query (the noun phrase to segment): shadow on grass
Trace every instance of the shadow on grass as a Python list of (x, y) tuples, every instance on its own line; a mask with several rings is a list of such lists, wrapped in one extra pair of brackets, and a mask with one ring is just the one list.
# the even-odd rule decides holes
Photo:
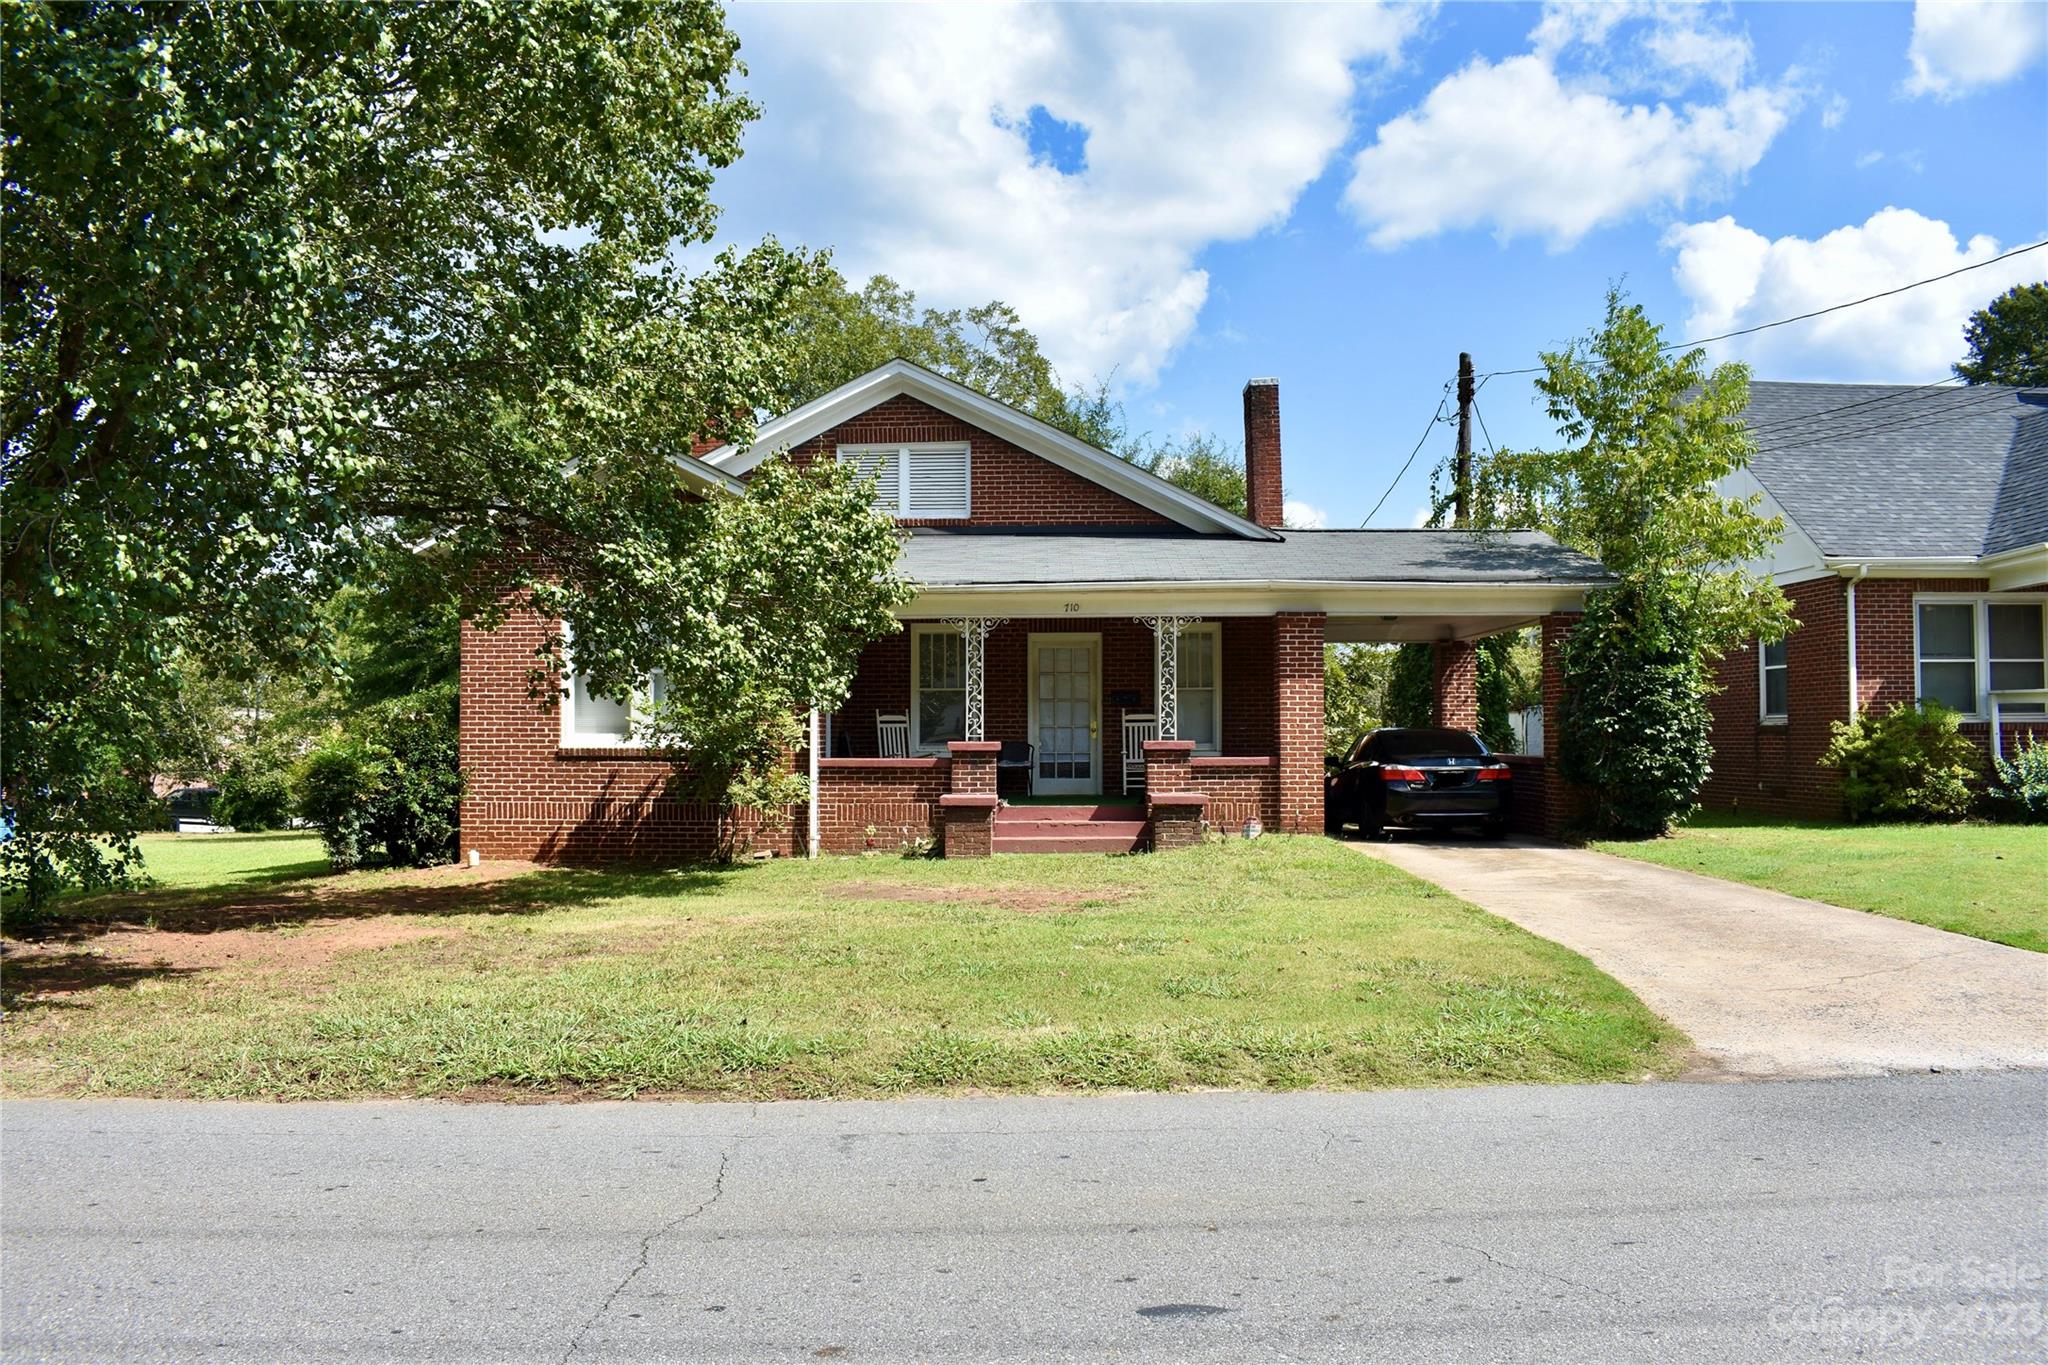
[(466, 867), (451, 866), (423, 870), (284, 877), (223, 887), (187, 887), (111, 893), (67, 904), (58, 914), (32, 923), (6, 925), (8, 935), (27, 941), (82, 942), (105, 934), (142, 928), (189, 934), (288, 928), (305, 922), (393, 917), (444, 917), (539, 914), (560, 907), (628, 897), (662, 898), (710, 895), (752, 872), (752, 866), (612, 869), (538, 869), (508, 877), (480, 878)]
[(32, 1000), (37, 1008), (68, 1007), (65, 998), (108, 986), (131, 988), (145, 981), (178, 979), (199, 975), (202, 969), (116, 959), (88, 951), (43, 954), (27, 959), (10, 959), (6, 964), (0, 995), (10, 1010)]

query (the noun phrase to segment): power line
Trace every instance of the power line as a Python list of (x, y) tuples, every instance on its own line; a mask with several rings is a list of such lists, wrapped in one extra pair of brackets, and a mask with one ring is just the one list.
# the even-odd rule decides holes
[(1363, 521), (1362, 526), (1368, 524), (1385, 503), (1413, 463), (1434, 428), (1443, 421), (1445, 404), (1452, 387), (1452, 381), (1447, 381), (1443, 387), (1443, 394), (1433, 414), (1420, 437), (1392, 481)]
[[(1749, 429), (1752, 436), (1785, 434), (1795, 428), (1810, 426), (1823, 419), (1843, 413), (1875, 408), (1888, 404), (1901, 402), (1936, 391), (1955, 388), (1961, 383), (1951, 375), (1925, 384), (1893, 389), (1889, 392), (1850, 403), (1836, 404), (1763, 422), (1750, 424)], [(1866, 418), (1874, 414), (1866, 411), (1862, 416)]]
[(1489, 456), (1497, 456), (1497, 449), (1491, 438), (1481, 410), (1478, 405), (1475, 391), (1474, 399), (1472, 405), (1474, 414), (1479, 423), (1482, 435), (1486, 442)]
[[(1793, 316), (1712, 336), (1667, 345), (1659, 348), (1660, 352), (1686, 349), (1753, 334), (1869, 303), (1992, 265), (2048, 246), (2047, 239), (2003, 253), (1997, 256), (1940, 274), (1863, 297)], [(1486, 376), (1541, 373), (1548, 367), (1537, 366), (1489, 372)]]

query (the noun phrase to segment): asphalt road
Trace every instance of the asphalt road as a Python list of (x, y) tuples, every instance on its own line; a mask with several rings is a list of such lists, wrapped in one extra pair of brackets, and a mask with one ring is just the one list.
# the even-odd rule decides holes
[(1988, 1073), (1730, 1085), (1681, 1084), (1369, 1094), (1129, 1096), (769, 1105), (236, 1105), (18, 1102), (2, 1105), (4, 1284), (0, 1349), (7, 1361), (1278, 1360), (1469, 1360), (2040, 1359), (2048, 1272), (2048, 1075)]

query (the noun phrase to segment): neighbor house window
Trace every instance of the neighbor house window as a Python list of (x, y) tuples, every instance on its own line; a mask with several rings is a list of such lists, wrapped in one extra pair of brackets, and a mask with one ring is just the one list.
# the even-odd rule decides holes
[[(2031, 691), (2048, 687), (2048, 599), (2033, 597), (1981, 596), (1921, 599), (1916, 606), (1917, 695), (1978, 719), (1988, 715), (1990, 692)], [(2045, 709), (2041, 702), (2000, 702), (2001, 712), (2039, 714)]]
[(840, 447), (839, 460), (853, 464), (862, 478), (874, 480), (874, 506), (902, 519), (964, 519), (970, 515), (970, 450), (965, 443)]
[(920, 750), (937, 751), (950, 741), (964, 739), (966, 699), (965, 644), (961, 630), (949, 625), (914, 626), (913, 631), (911, 741)]
[(1766, 720), (1785, 720), (1788, 716), (1788, 684), (1787, 641), (1782, 639), (1773, 643), (1763, 643), (1760, 648), (1760, 695), (1761, 717)]
[(1219, 625), (1209, 624), (1182, 628), (1179, 638), (1176, 679), (1177, 734), (1179, 739), (1194, 741), (1197, 752), (1220, 753), (1220, 700)]

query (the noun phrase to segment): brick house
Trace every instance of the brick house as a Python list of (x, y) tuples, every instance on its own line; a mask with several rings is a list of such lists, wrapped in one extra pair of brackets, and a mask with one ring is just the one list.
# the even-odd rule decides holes
[[(708, 496), (734, 486), (768, 456), (856, 461), (905, 531), (900, 569), (919, 586), (898, 631), (867, 648), (850, 695), (834, 714), (813, 717), (810, 745), (793, 760), (811, 773), (812, 800), (756, 843), (784, 853), (852, 851), (936, 838), (951, 857), (1005, 849), (1170, 847), (1196, 838), (1203, 825), (1306, 832), (1322, 829), (1324, 644), (1335, 641), (1434, 642), (1441, 718), (1448, 724), (1476, 723), (1474, 639), (1540, 621), (1553, 645), (1603, 575), (1597, 563), (1533, 532), (1291, 530), (1283, 526), (1278, 383), (1256, 379), (1244, 388), (1249, 515), (1241, 518), (1005, 405), (907, 362), (894, 361), (762, 427), (752, 447), (707, 449), (698, 463)], [(571, 860), (702, 855), (713, 834), (708, 814), (664, 795), (668, 762), (633, 747), (632, 699), (601, 699), (570, 678), (557, 705), (530, 700), (524, 677), (548, 625), (527, 613), (486, 634), (465, 623), (462, 638), (462, 846), (487, 856)], [(1542, 758), (1517, 759), (1515, 818), (1524, 828), (1555, 829), (1563, 816)]]
[(1964, 730), (1991, 751), (1995, 709), (2001, 750), (2028, 732), (2046, 739), (2044, 655), (2048, 610), (2048, 390), (1753, 382), (1747, 416), (1758, 449), (1748, 469), (1723, 482), (1730, 495), (1761, 494), (1765, 509), (1785, 519), (1785, 533), (1772, 558), (1751, 568), (1770, 574), (1791, 597), (1799, 626), (1784, 643), (1732, 653), (1721, 662), (1714, 708), (1714, 770), (1702, 798), (1711, 806), (1828, 819), (1841, 814), (1838, 774), (1817, 765), (1835, 723), (1860, 710), (1933, 697), (1964, 714)]

